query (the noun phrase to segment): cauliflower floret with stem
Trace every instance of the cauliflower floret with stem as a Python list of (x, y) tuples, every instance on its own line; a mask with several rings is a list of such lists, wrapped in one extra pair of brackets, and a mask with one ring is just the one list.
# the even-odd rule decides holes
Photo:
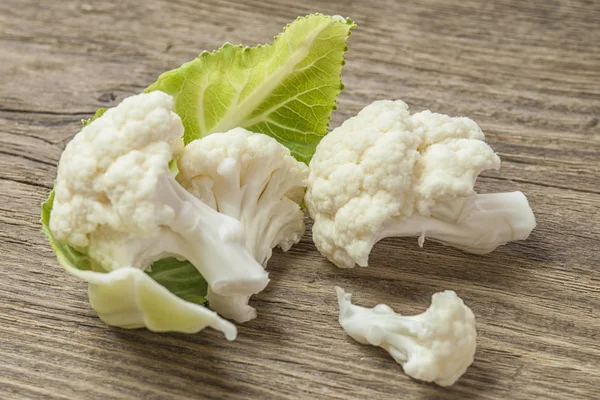
[(127, 98), (82, 129), (67, 146), (61, 157), (56, 181), (54, 203), (50, 218), (50, 229), (55, 238), (87, 253), (108, 271), (127, 266), (145, 269), (154, 261), (169, 256), (187, 259), (199, 270), (213, 292), (231, 295), (250, 295), (261, 291), (268, 282), (268, 274), (246, 249), (244, 231), (239, 221), (215, 210), (184, 189), (174, 178), (169, 168), (170, 161), (179, 157), (183, 150), (182, 134), (184, 129), (179, 116), (172, 111), (173, 98), (160, 90)]
[[(309, 167), (293, 158), (289, 149), (267, 135), (250, 132), (241, 128), (236, 128), (224, 133), (215, 133), (188, 144), (178, 162), (179, 171), (178, 180), (186, 189), (216, 210), (240, 221), (246, 233), (246, 246), (257, 262), (265, 266), (272, 254), (272, 248), (279, 246), (285, 252), (300, 240), (305, 231), (304, 216), (300, 206), (304, 195)], [(229, 296), (216, 293), (209, 288), (207, 298), (211, 307), (223, 316), (242, 322), (256, 317), (256, 311), (248, 305), (249, 296)]]
[(500, 159), (483, 140), (484, 136), (478, 125), (466, 117), (455, 118), (426, 111), (411, 115), (405, 102), (385, 100), (373, 103), (335, 129), (321, 141), (310, 164), (310, 172), (305, 200), (314, 224), (312, 229), (314, 242), (322, 254), (339, 267), (367, 266), (369, 254), (375, 243), (388, 236), (419, 236), (420, 247), (427, 237), (472, 253), (485, 254), (510, 241), (526, 239), (535, 226), (535, 218), (526, 198), (521, 192), (489, 194), (477, 194), (474, 189), (475, 180), (483, 170), (500, 168)]
[(380, 304), (371, 309), (353, 305), (351, 301), (351, 295), (336, 287), (339, 306), (339, 323), (352, 338), (361, 343), (382, 347), (401, 365), (406, 374), (416, 379), (435, 383), (441, 386), (453, 385), (466, 371), (473, 361), (476, 348), (476, 332), (474, 315), (454, 291), (448, 290), (433, 295), (431, 305), (424, 313), (414, 316), (403, 316), (394, 312), (388, 305)]

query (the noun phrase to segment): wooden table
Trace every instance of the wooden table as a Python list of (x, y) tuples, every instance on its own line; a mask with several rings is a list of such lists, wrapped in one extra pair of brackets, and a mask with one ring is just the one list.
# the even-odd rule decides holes
[[(2, 0), (0, 12), (0, 399), (204, 399), (311, 399), (350, 398), (363, 399), (600, 399), (600, 123), (600, 2), (594, 1), (392, 1), (307, 0), (274, 2), (217, 0), (69, 1)], [(351, 37), (344, 76), (346, 87), (332, 121), (333, 127), (376, 99), (401, 98), (415, 111), (425, 109), (475, 118), (504, 162), (500, 172), (485, 172), (477, 182), (480, 192), (520, 190), (527, 194), (539, 224), (528, 241), (509, 244), (486, 256), (471, 255), (430, 242), (421, 250), (414, 239), (386, 239), (375, 247), (369, 269), (338, 270), (319, 255), (308, 234), (286, 255), (277, 250), (269, 265), (272, 284), (252, 301), (260, 318), (239, 327), (239, 340), (230, 343), (212, 329), (195, 335), (151, 333), (145, 330), (124, 330), (105, 326), (88, 306), (85, 284), (62, 271), (39, 228), (39, 205), (51, 189), (61, 151), (80, 126), (80, 120), (143, 89), (161, 73), (227, 41), (251, 45), (267, 42), (296, 16), (318, 11), (352, 17), (359, 25)], [(456, 385), (447, 389), (410, 380), (383, 350), (353, 342), (338, 325), (334, 283), (353, 293), (357, 304), (369, 306), (385, 302), (402, 313), (418, 313), (428, 306), (432, 292), (455, 289), (476, 314), (479, 337), (475, 362)]]

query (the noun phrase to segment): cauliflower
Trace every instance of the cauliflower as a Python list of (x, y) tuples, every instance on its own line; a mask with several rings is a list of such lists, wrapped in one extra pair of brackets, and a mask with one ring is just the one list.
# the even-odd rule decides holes
[[(304, 194), (308, 172), (306, 164), (298, 161), (291, 155), (290, 150), (269, 136), (250, 132), (240, 127), (224, 133), (215, 133), (189, 144), (178, 162), (179, 172), (178, 181), (189, 191), (214, 209), (240, 221), (246, 233), (246, 247), (257, 261), (265, 267), (272, 253), (272, 248), (278, 246), (286, 251), (300, 240), (305, 230), (304, 215), (300, 207)], [(207, 298), (211, 307), (225, 317), (243, 322), (256, 317), (256, 311), (248, 305), (249, 296), (230, 296), (217, 294), (209, 288)]]
[(173, 101), (171, 96), (159, 91), (130, 97), (83, 128), (67, 146), (61, 157), (55, 188), (55, 196), (50, 218), (50, 230), (56, 239), (86, 253), (105, 270), (110, 271), (129, 266), (144, 270), (154, 261), (169, 256), (188, 259), (195, 266), (215, 293), (231, 295), (250, 295), (260, 291), (269, 283), (268, 275), (245, 247), (246, 241), (243, 227), (238, 220), (215, 210), (187, 191), (174, 179), (168, 165), (183, 152), (181, 119), (172, 111)]
[(353, 305), (351, 301), (351, 295), (336, 287), (339, 306), (339, 323), (349, 336), (361, 343), (382, 347), (401, 365), (405, 373), (413, 378), (446, 386), (453, 385), (473, 362), (476, 345), (475, 319), (473, 313), (453, 291), (449, 290), (433, 294), (431, 306), (423, 313), (415, 316), (404, 316), (397, 314), (387, 305), (380, 304), (371, 309)]
[(427, 237), (472, 253), (484, 254), (509, 241), (526, 239), (535, 226), (535, 218), (526, 198), (521, 192), (490, 194), (477, 194), (474, 190), (475, 181), (483, 170), (500, 168), (500, 159), (483, 140), (484, 136), (478, 125), (468, 118), (455, 118), (426, 111), (410, 115), (407, 105), (401, 101), (378, 101), (366, 107), (356, 116), (346, 121), (321, 141), (310, 164), (310, 172), (305, 200), (313, 222), (313, 239), (320, 252), (339, 267), (367, 266), (369, 253), (376, 242), (388, 236), (419, 236), (420, 247)]

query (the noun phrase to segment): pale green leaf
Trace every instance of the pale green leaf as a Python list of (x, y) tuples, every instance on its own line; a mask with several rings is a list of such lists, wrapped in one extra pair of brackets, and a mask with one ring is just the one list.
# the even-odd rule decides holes
[(106, 112), (107, 108), (99, 108), (92, 117), (88, 119), (84, 119), (81, 121), (83, 126), (84, 127), (88, 125), (96, 119), (99, 118)]
[(145, 327), (156, 332), (173, 331), (188, 333), (195, 333), (208, 326), (223, 332), (228, 340), (234, 340), (237, 334), (237, 329), (232, 323), (222, 318), (216, 313), (200, 305), (181, 299), (140, 270), (132, 267), (123, 267), (110, 272), (98, 272), (67, 267), (68, 272), (89, 283), (88, 295), (91, 306), (105, 323), (124, 328), (138, 328)]
[(185, 129), (184, 140), (186, 144), (194, 140), (216, 132), (224, 132), (236, 127), (242, 127), (252, 131), (270, 135), (290, 149), (297, 159), (308, 163), (322, 137), (327, 134), (331, 112), (335, 109), (337, 97), (343, 87), (340, 77), (344, 60), (347, 40), (354, 23), (347, 19), (317, 14), (299, 18), (274, 39), (273, 44), (254, 47), (245, 47), (226, 44), (213, 53), (204, 52), (199, 57), (175, 70), (164, 73), (145, 91), (160, 90), (172, 95), (175, 100), (175, 111), (182, 119)]
[(179, 297), (190, 302), (202, 305), (206, 303), (207, 283), (202, 276), (194, 266), (186, 260), (180, 261), (171, 257), (155, 262), (146, 272), (150, 277)]

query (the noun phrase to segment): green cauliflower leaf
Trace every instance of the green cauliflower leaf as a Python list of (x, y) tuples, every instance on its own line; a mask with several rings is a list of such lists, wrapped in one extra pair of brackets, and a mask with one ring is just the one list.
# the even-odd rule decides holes
[(182, 119), (185, 128), (184, 139), (185, 144), (215, 132), (225, 132), (237, 126), (271, 136), (287, 147), (298, 160), (308, 163), (322, 137), (327, 134), (331, 112), (336, 108), (336, 98), (343, 88), (341, 75), (347, 39), (355, 23), (347, 19), (316, 14), (305, 17), (300, 17), (275, 38), (273, 44), (254, 47), (237, 46), (226, 44), (214, 53), (204, 52), (195, 59), (174, 70), (164, 73), (145, 91), (160, 90), (173, 96), (175, 100), (174, 110)]

